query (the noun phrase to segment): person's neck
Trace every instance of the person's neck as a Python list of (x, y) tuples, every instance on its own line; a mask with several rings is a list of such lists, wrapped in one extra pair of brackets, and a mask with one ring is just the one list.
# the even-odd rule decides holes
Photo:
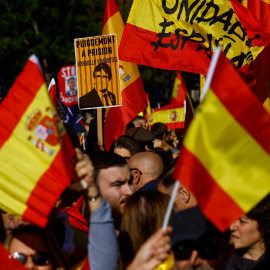
[(255, 244), (250, 248), (243, 254), (243, 258), (256, 261), (265, 253), (266, 249), (264, 243), (260, 242), (259, 242)]

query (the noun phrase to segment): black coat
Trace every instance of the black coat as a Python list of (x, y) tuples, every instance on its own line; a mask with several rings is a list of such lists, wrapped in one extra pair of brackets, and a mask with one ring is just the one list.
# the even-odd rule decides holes
[[(106, 104), (103, 104), (95, 88), (83, 96), (79, 98), (79, 107), (82, 108), (101, 107), (106, 106)], [(108, 91), (107, 92), (108, 96), (112, 104), (112, 105), (116, 105), (116, 98), (114, 94), (112, 92)]]

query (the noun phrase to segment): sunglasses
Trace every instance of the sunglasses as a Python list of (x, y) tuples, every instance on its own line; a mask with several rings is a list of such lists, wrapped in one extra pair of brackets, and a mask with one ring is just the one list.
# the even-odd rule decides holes
[(49, 254), (46, 252), (42, 252), (31, 255), (28, 255), (21, 253), (16, 252), (10, 255), (10, 257), (11, 257), (18, 260), (22, 263), (25, 264), (27, 260), (28, 257), (31, 257), (34, 264), (39, 266), (46, 265), (51, 263)]
[(193, 250), (197, 250), (199, 254), (199, 256), (203, 259), (207, 259), (209, 260), (214, 259), (217, 257), (217, 253), (218, 249), (216, 245), (206, 245), (196, 246), (190, 245), (180, 244), (174, 247), (173, 246), (173, 250), (176, 260), (188, 260), (191, 256), (191, 254)]

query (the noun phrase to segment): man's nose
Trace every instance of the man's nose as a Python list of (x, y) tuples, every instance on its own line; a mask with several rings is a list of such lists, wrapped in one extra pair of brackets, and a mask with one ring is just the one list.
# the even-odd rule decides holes
[(124, 195), (132, 195), (134, 193), (134, 189), (133, 186), (128, 183), (125, 183), (122, 187), (122, 191)]

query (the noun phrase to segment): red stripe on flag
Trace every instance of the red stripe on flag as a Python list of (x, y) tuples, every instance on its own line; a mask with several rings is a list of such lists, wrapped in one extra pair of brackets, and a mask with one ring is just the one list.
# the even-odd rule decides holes
[(165, 123), (168, 129), (183, 129), (184, 127), (184, 122), (177, 122), (173, 123)]
[(109, 110), (104, 128), (104, 143), (107, 151), (111, 145), (119, 136), (123, 135), (127, 124), (136, 116), (142, 111), (147, 108), (147, 103), (145, 98), (145, 94), (141, 78), (140, 77), (122, 91), (122, 98), (123, 106), (119, 107), (113, 107)]
[(28, 208), (24, 211), (23, 218), (26, 220), (34, 223), (40, 226), (44, 227), (47, 222), (46, 218), (57, 199), (70, 182), (70, 176), (72, 173), (73, 168), (71, 166), (69, 157), (74, 153), (74, 151), (68, 137), (67, 133), (65, 133), (62, 138), (63, 138), (62, 148), (58, 153), (48, 169), (42, 176), (38, 181), (31, 194), (27, 201)]
[[(201, 209), (203, 209), (204, 214), (210, 219), (212, 223), (222, 231), (224, 231), (229, 227), (232, 220), (236, 220), (245, 213), (235, 202), (217, 183), (208, 172), (197, 158), (183, 145), (181, 148), (181, 154), (175, 169), (174, 174), (175, 179), (179, 180), (182, 184), (191, 190), (197, 199)], [(223, 212), (222, 218), (218, 215), (214, 214), (221, 211)]]
[[(8, 95), (1, 104), (1, 113), (0, 120), (1, 132), (0, 149), (7, 139), (8, 140), (16, 126), (21, 121), (21, 117), (25, 112), (34, 99), (37, 92), (45, 81), (37, 65), (31, 61), (28, 61), (27, 64), (14, 85), (11, 89)], [(28, 81), (27, 89), (25, 89), (25, 81)], [(39, 74), (39, 76), (32, 77), (33, 74)], [(11, 111), (11, 108), (15, 108), (13, 107), (16, 106), (16, 110)], [(36, 71), (32, 70), (36, 69)]]
[(22, 263), (18, 260), (17, 259), (9, 258), (10, 253), (6, 250), (2, 244), (0, 242), (0, 252), (1, 256), (0, 263), (0, 269), (4, 269), (9, 270), (13, 269), (20, 270), (26, 270), (26, 269)]
[(105, 7), (105, 11), (103, 23), (103, 29), (104, 27), (107, 22), (115, 13), (119, 12), (118, 8), (114, 0), (107, 0), (106, 3)]
[[(264, 109), (262, 105), (252, 92), (244, 82), (239, 74), (235, 71), (233, 67), (228, 61), (223, 53), (220, 55), (220, 59), (216, 67), (214, 75), (215, 79), (211, 82), (211, 87), (220, 100), (232, 115), (239, 123), (265, 150), (270, 155), (270, 147), (268, 134), (270, 133), (270, 116), (268, 112)], [(234, 82), (234, 86), (237, 91), (227, 91), (231, 84), (231, 80)], [(224, 81), (224, 78), (231, 78), (228, 80)], [(260, 116), (258, 119), (258, 115)]]
[[(181, 41), (177, 49), (175, 50), (168, 48), (163, 48), (159, 47), (155, 52), (154, 49), (156, 47), (149, 45), (152, 43), (158, 41), (157, 33), (127, 23), (123, 34), (119, 48), (119, 59), (123, 61), (139, 64), (151, 66), (162, 69), (178, 70), (182, 70), (194, 73), (197, 73), (206, 75), (210, 61), (210, 59), (205, 54), (204, 50), (196, 51), (198, 43), (194, 42), (186, 42), (182, 51), (181, 48)], [(182, 36), (177, 37), (173, 34), (169, 37), (165, 37), (162, 39), (162, 43), (171, 43), (171, 40), (180, 40)], [(198, 61), (200, 61), (200, 65), (198, 67)], [(182, 63), (188, 63), (186, 65)]]

